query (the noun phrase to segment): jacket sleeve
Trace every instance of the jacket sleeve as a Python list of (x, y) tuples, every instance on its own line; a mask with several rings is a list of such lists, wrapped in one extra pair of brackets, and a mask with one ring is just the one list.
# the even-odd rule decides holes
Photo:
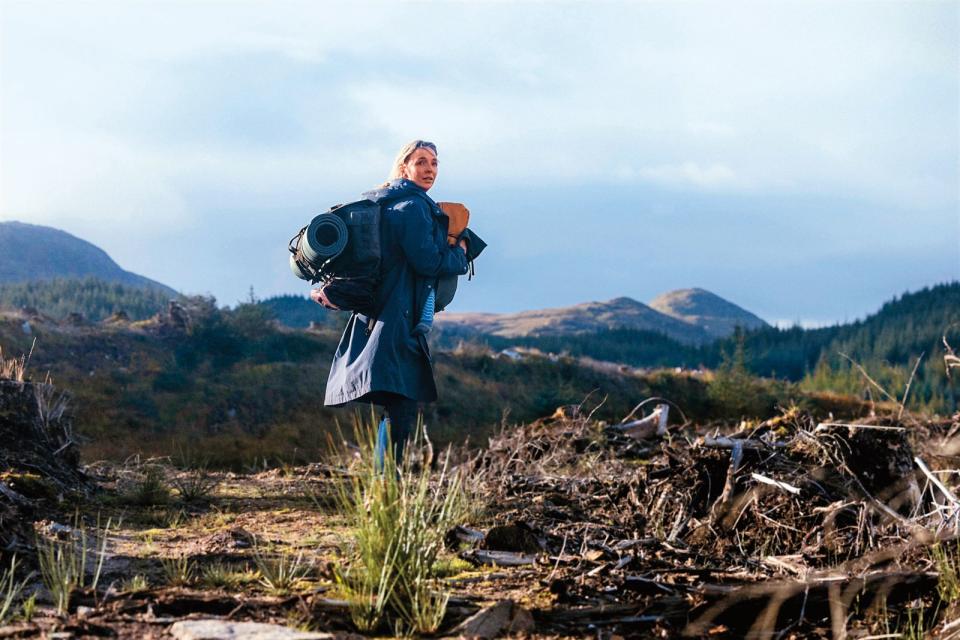
[(437, 246), (433, 227), (434, 223), (432, 214), (426, 204), (414, 202), (402, 212), (403, 222), (400, 238), (401, 247), (408, 261), (419, 276), (432, 277), (451, 275), (462, 275), (467, 273), (468, 263), (464, 250), (458, 245), (450, 247), (445, 241), (442, 246)]

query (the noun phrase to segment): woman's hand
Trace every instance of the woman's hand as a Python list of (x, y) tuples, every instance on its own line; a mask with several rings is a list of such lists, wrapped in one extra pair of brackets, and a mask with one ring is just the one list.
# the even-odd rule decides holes
[(459, 242), (459, 246), (463, 249), (466, 254), (467, 251), (467, 244), (466, 239), (461, 238)]

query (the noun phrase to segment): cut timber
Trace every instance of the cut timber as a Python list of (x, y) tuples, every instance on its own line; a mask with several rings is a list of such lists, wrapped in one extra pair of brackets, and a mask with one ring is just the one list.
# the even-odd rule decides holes
[(534, 621), (530, 613), (510, 600), (504, 600), (483, 609), (465, 620), (452, 631), (460, 637), (491, 639), (504, 634), (518, 634), (531, 632), (534, 628)]
[(660, 403), (648, 417), (613, 426), (615, 429), (638, 440), (642, 440), (650, 438), (654, 436), (662, 436), (666, 434), (669, 415), (669, 405)]
[(336, 637), (330, 633), (304, 632), (291, 628), (273, 624), (254, 622), (236, 622), (212, 619), (178, 621), (169, 628), (169, 634), (178, 640), (323, 640)]
[(537, 556), (533, 554), (520, 553), (507, 551), (483, 550), (478, 549), (462, 553), (462, 558), (477, 564), (487, 564), (497, 566), (519, 566), (536, 564)]

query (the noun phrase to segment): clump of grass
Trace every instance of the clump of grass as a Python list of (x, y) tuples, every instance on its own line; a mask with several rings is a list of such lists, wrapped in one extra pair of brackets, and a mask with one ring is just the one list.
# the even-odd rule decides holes
[(147, 578), (141, 574), (137, 574), (122, 583), (120, 590), (124, 592), (135, 593), (146, 591), (149, 589), (149, 584)]
[[(427, 472), (416, 474), (409, 463), (397, 466), (390, 446), (381, 466), (374, 456), (376, 429), (363, 427), (359, 419), (355, 424), (356, 439), (360, 445), (359, 463), (354, 475), (339, 487), (338, 507), (353, 529), (352, 556), (349, 566), (336, 570), (336, 577), (351, 604), (351, 618), (361, 631), (373, 631), (383, 624), (387, 613), (394, 615), (394, 627), (406, 627), (417, 633), (432, 633), (437, 630), (445, 612), (449, 595), (440, 591), (433, 571), (438, 557), (443, 548), (443, 536), (448, 529), (459, 521), (464, 510), (460, 475), (450, 469), (448, 452), (435, 479)], [(409, 449), (417, 451), (423, 423), (419, 423)]]
[(956, 545), (944, 546), (941, 542), (931, 547), (931, 554), (936, 566), (938, 577), (937, 591), (941, 601), (948, 603), (953, 603), (960, 599), (960, 550)]
[(29, 354), (18, 357), (7, 358), (3, 356), (2, 346), (0, 349), (0, 379), (16, 381), (17, 382), (24, 382), (27, 366), (32, 355), (33, 350), (37, 340), (35, 338)]
[(16, 573), (17, 561), (15, 553), (11, 558), (10, 567), (0, 575), (0, 624), (4, 624), (12, 614), (15, 602), (19, 599), (25, 586), (32, 575), (32, 573), (20, 582), (16, 582)]
[(915, 606), (908, 606), (905, 612), (907, 616), (905, 620), (897, 631), (904, 640), (926, 640), (928, 632), (926, 616), (926, 610), (922, 600), (918, 600)]
[(123, 495), (124, 501), (131, 505), (146, 506), (166, 505), (171, 499), (171, 489), (166, 481), (163, 470), (159, 465), (147, 465), (144, 470), (143, 476), (132, 484)]
[(458, 575), (466, 571), (470, 571), (474, 569), (474, 565), (467, 561), (455, 556), (438, 559), (435, 563), (432, 569), (433, 575), (438, 578), (446, 578)]
[(195, 573), (195, 568), (187, 555), (181, 555), (173, 558), (161, 558), (161, 566), (166, 583), (173, 586), (184, 586), (188, 585), (193, 581)]
[(27, 597), (23, 602), (21, 606), (21, 618), (26, 622), (32, 621), (36, 611), (36, 592)]
[(303, 553), (295, 555), (288, 553), (281, 553), (271, 557), (255, 545), (253, 552), (253, 557), (260, 575), (259, 582), (272, 593), (278, 595), (285, 595), (291, 592), (297, 582), (306, 577), (310, 571), (310, 566), (304, 562)]
[[(53, 600), (59, 613), (67, 612), (73, 589), (89, 587), (95, 592), (103, 566), (108, 533), (111, 523), (110, 519), (100, 534), (99, 546), (96, 532), (91, 541), (79, 515), (75, 519), (76, 525), (73, 531), (79, 533), (79, 540), (72, 539), (60, 540), (38, 537), (36, 543), (41, 577)], [(89, 553), (95, 553), (99, 556), (89, 582), (86, 577)]]
[(201, 579), (204, 585), (209, 588), (220, 588), (228, 590), (233, 590), (244, 584), (257, 580), (258, 574), (246, 568), (238, 569), (219, 561), (205, 566), (201, 570)]
[(219, 484), (218, 480), (208, 472), (206, 468), (201, 468), (180, 476), (173, 479), (171, 483), (173, 487), (177, 492), (181, 500), (187, 503), (193, 503), (203, 501), (209, 498), (216, 489)]

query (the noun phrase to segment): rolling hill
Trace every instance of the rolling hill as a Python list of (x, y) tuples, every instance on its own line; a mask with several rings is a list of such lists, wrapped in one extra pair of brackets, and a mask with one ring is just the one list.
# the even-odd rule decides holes
[(620, 297), (604, 302), (589, 302), (567, 307), (536, 310), (505, 314), (481, 313), (443, 313), (437, 315), (437, 325), (447, 334), (481, 334), (506, 338), (569, 336), (616, 329), (624, 329), (659, 333), (686, 344), (700, 344), (731, 335), (737, 325), (750, 329), (769, 326), (753, 314), (707, 291), (700, 289), (688, 289), (661, 294), (650, 306), (628, 297)]
[(91, 243), (55, 228), (12, 221), (0, 222), (0, 283), (20, 283), (61, 279), (81, 279), (94, 278), (105, 282), (158, 291), (167, 296), (174, 297), (178, 295), (175, 290), (161, 283), (123, 269), (104, 251)]
[(722, 338), (733, 334), (737, 326), (749, 330), (767, 327), (767, 323), (755, 315), (728, 301), (704, 289), (694, 288), (671, 291), (660, 295), (649, 304), (651, 308), (671, 317), (701, 327), (711, 338)]

